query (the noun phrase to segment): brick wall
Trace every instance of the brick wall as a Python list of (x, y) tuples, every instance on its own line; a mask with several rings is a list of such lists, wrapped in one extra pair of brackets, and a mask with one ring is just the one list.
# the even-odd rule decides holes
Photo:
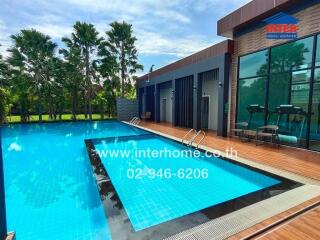
[(138, 117), (139, 116), (138, 111), (138, 100), (136, 99), (126, 99), (118, 98), (117, 101), (117, 119), (120, 121), (126, 121), (130, 120), (134, 117)]
[[(235, 123), (236, 109), (237, 78), (238, 56), (252, 52), (275, 45), (286, 42), (285, 40), (270, 40), (266, 39), (266, 32), (265, 27), (263, 27), (252, 31), (234, 39), (234, 53), (232, 56), (231, 72), (230, 76), (231, 88), (231, 93), (230, 124), (230, 128), (234, 128)], [(315, 33), (320, 32), (320, 4), (318, 4), (300, 11), (292, 15), (300, 20), (298, 26), (298, 38)]]

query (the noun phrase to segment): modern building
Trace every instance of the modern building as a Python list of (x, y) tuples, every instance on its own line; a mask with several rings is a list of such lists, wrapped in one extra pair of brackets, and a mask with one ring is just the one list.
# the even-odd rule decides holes
[[(271, 124), (279, 126), (279, 138), (282, 144), (311, 150), (320, 151), (320, 0), (301, 1), (295, 0), (254, 0), (219, 20), (217, 24), (218, 34), (229, 39), (138, 78), (138, 85), (139, 113), (151, 112), (151, 120), (157, 122), (170, 122), (174, 126), (199, 129), (209, 129), (217, 132), (219, 136), (227, 136), (235, 126), (237, 122), (249, 121), (249, 128), (254, 129), (260, 126)], [(251, 111), (251, 105), (256, 106), (255, 110)]]

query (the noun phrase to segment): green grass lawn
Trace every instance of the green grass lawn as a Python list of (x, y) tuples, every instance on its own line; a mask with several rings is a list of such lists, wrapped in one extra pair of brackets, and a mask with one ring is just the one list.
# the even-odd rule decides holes
[[(10, 123), (14, 123), (21, 122), (21, 120), (20, 116), (8, 116), (7, 118), (7, 122)], [(52, 119), (49, 119), (49, 115), (42, 115), (42, 121), (45, 122), (55, 121), (59, 121), (58, 117), (56, 120)], [(63, 114), (62, 116), (62, 120), (71, 120), (72, 116), (72, 114)], [(29, 122), (37, 122), (39, 118), (38, 119), (38, 115), (31, 115), (30, 118)], [(93, 121), (94, 120), (101, 120), (100, 114), (92, 114)], [(77, 116), (77, 120), (85, 120), (85, 115), (83, 114), (78, 114)], [(104, 119), (111, 119), (107, 116), (104, 116)], [(89, 120), (88, 118), (87, 120)]]

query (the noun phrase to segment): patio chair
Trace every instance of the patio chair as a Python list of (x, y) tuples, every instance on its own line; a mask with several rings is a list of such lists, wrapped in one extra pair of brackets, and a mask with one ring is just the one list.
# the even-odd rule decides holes
[(231, 129), (231, 130), (234, 134), (234, 135), (239, 137), (241, 140), (243, 136), (243, 131), (248, 128), (249, 123), (247, 122), (240, 122), (235, 124), (236, 126), (236, 128), (235, 129)]
[(256, 144), (257, 146), (259, 141), (263, 143), (269, 142), (272, 144), (277, 144), (278, 148), (279, 146), (279, 138), (278, 133), (279, 127), (276, 125), (268, 125), (260, 127), (259, 127), (256, 132)]
[(266, 111), (264, 107), (257, 104), (254, 104), (250, 105), (246, 108), (249, 113), (249, 118), (248, 122), (242, 122), (236, 123), (236, 128), (230, 130), (242, 140), (247, 139), (249, 142), (251, 139), (255, 139), (256, 135), (256, 130), (251, 130), (250, 128), (252, 120), (254, 116), (254, 114)]
[(150, 120), (151, 118), (151, 112), (146, 112), (142, 114), (141, 117), (142, 120)]

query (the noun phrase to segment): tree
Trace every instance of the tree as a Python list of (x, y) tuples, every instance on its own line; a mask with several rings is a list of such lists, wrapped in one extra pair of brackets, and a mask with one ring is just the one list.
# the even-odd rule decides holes
[(7, 60), (8, 66), (8, 81), (10, 82), (12, 98), (10, 99), (15, 99), (14, 103), (18, 105), (19, 110), (21, 119), (22, 122), (26, 122), (29, 117), (29, 110), (30, 104), (29, 97), (31, 86), (31, 78), (30, 74), (26, 71), (25, 60), (24, 56), (20, 52), (17, 48), (9, 48), (10, 55)]
[(50, 110), (49, 115), (51, 119), (57, 119), (58, 114), (61, 121), (62, 117), (63, 110), (66, 104), (66, 94), (67, 90), (66, 86), (67, 78), (67, 73), (65, 68), (64, 67), (64, 62), (59, 58), (54, 57), (53, 61), (54, 65), (53, 73), (54, 81), (49, 87), (48, 96), (50, 99), (50, 101), (48, 101), (49, 106), (48, 107)]
[(3, 87), (8, 86), (8, 68), (7, 64), (3, 59), (1, 53), (0, 55), (0, 87)]
[(88, 23), (82, 22), (77, 21), (74, 26), (74, 30), (71, 40), (74, 41), (81, 50), (81, 53), (84, 60), (85, 70), (85, 82), (87, 91), (85, 97), (86, 101), (85, 105), (88, 104), (89, 117), (92, 121), (92, 104), (91, 102), (93, 93), (92, 82), (92, 73), (93, 69), (92, 66), (94, 53), (97, 49), (102, 39), (98, 37), (98, 33), (93, 25)]
[(98, 75), (99, 73), (100, 84), (103, 88), (103, 92), (101, 94), (99, 102), (100, 107), (106, 105), (107, 105), (109, 116), (113, 115), (116, 103), (116, 98), (117, 94), (120, 90), (120, 80), (118, 76), (119, 70), (119, 66), (116, 58), (109, 50), (108, 46), (108, 42), (102, 41), (99, 47), (98, 52), (98, 59), (94, 62), (94, 66)]
[(44, 34), (33, 29), (29, 30), (22, 30), (19, 34), (10, 36), (14, 42), (14, 47), (23, 57), (24, 65), (27, 71), (31, 76), (31, 82), (33, 91), (37, 97), (38, 101), (38, 109), (39, 121), (42, 121), (42, 103), (46, 87), (53, 81), (52, 77), (53, 67), (53, 62), (54, 52), (57, 45), (51, 41), (50, 37), (45, 35)]
[(110, 24), (111, 30), (106, 32), (108, 37), (107, 42), (109, 50), (116, 58), (118, 63), (120, 67), (121, 87), (121, 96), (124, 97), (125, 95), (125, 87), (127, 82), (131, 83), (132, 79), (131, 76), (137, 72), (137, 70), (143, 70), (143, 66), (138, 63), (137, 50), (135, 46), (135, 41), (136, 43), (137, 38), (133, 36), (132, 25), (127, 23), (123, 21), (122, 23), (114, 22)]
[(62, 40), (66, 45), (67, 49), (59, 49), (59, 53), (63, 55), (64, 59), (62, 66), (63, 70), (65, 73), (65, 79), (64, 86), (67, 91), (69, 95), (71, 100), (71, 104), (72, 120), (76, 120), (76, 116), (78, 112), (79, 102), (79, 95), (80, 89), (85, 89), (84, 82), (84, 76), (83, 72), (84, 66), (84, 62), (82, 59), (80, 46), (73, 39), (63, 38)]
[(9, 94), (8, 90), (5, 89), (0, 87), (0, 125), (6, 122), (6, 118), (8, 111), (8, 105)]

